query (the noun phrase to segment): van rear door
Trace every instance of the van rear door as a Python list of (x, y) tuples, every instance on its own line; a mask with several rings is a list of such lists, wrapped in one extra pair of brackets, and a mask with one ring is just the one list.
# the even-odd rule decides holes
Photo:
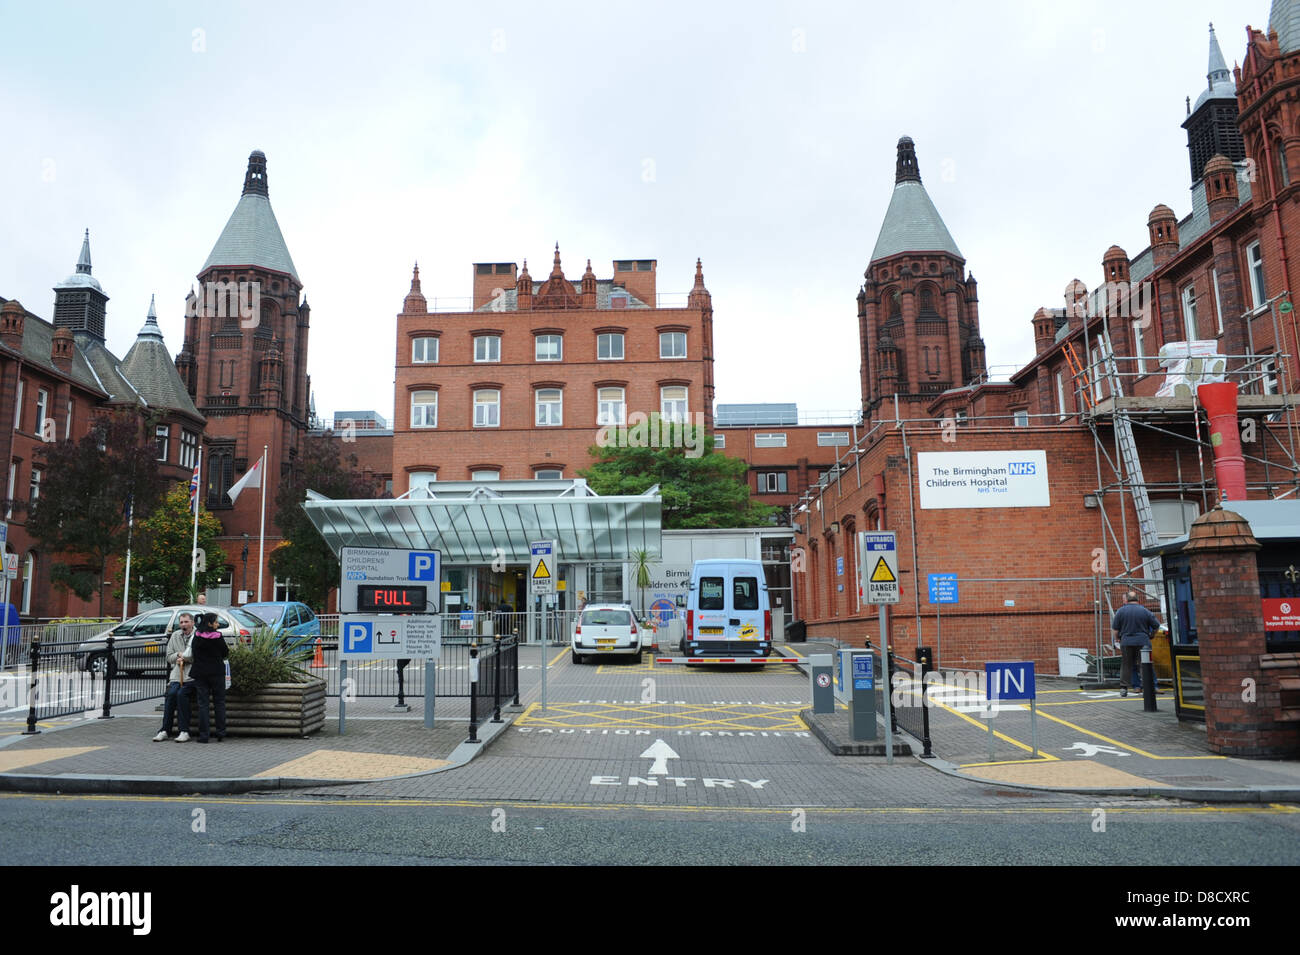
[(731, 585), (728, 590), (727, 638), (748, 643), (762, 641), (764, 637), (764, 616), (760, 591), (763, 582), (758, 577), (741, 570), (730, 579)]

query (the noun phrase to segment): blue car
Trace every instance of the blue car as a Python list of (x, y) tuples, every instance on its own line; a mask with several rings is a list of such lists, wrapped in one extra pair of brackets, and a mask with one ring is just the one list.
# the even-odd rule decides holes
[(242, 608), (265, 622), (275, 635), (295, 637), (319, 637), (321, 632), (320, 621), (306, 604), (294, 601), (276, 601), (251, 603), (245, 604)]

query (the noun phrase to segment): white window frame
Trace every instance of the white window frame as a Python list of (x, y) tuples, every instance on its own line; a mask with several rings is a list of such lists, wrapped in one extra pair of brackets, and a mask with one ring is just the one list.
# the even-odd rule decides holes
[(1217, 269), (1211, 269), (1211, 282), (1214, 294), (1214, 299), (1217, 323), (1217, 334), (1222, 335), (1224, 330), (1222, 308), (1221, 304), (1220, 293), (1217, 277)]
[(687, 423), (689, 414), (688, 387), (679, 385), (661, 386), (660, 416), (662, 420), (678, 423)]
[(1273, 395), (1278, 393), (1278, 385), (1276, 353), (1269, 353), (1260, 357), (1265, 359), (1260, 363), (1262, 393), (1266, 395)]
[[(408, 484), (409, 497), (430, 496), (429, 486), (437, 482), (437, 471), (413, 471), (409, 473)], [(415, 492), (424, 492), (419, 495)]]
[[(660, 332), (659, 338), (660, 350), (659, 359), (670, 359), (675, 360), (687, 358), (687, 333), (679, 331)], [(666, 349), (665, 345), (669, 343), (675, 344), (680, 340), (680, 354), (674, 353), (676, 349), (670, 348)]]
[(473, 427), (478, 428), (496, 428), (500, 426), (501, 392), (497, 389), (476, 389), (473, 393)]
[(179, 464), (184, 467), (192, 469), (197, 462), (197, 456), (199, 444), (199, 437), (197, 433), (182, 428), (180, 450), (181, 457)]
[(439, 338), (435, 336), (419, 336), (412, 339), (412, 364), (428, 364), (439, 363)]
[[(410, 414), (410, 428), (429, 429), (437, 427), (438, 413), (438, 391), (418, 390), (411, 393)], [(432, 400), (419, 400), (420, 396), (431, 396)], [(428, 409), (432, 409), (431, 414)]]
[(783, 448), (787, 446), (787, 436), (785, 432), (769, 432), (767, 433), (755, 433), (754, 438), (754, 448)]
[(1142, 375), (1146, 374), (1146, 361), (1144, 335), (1142, 323), (1145, 319), (1139, 318), (1132, 322), (1133, 337), (1137, 374)]
[(155, 443), (158, 450), (157, 460), (164, 462), (168, 462), (170, 451), (170, 425), (163, 424), (155, 426)]
[(763, 494), (778, 493), (788, 493), (788, 477), (786, 472), (782, 471), (775, 472), (758, 472), (756, 483), (758, 492)]
[(726, 434), (718, 432), (714, 434), (714, 449), (724, 449), (726, 446)]
[[(556, 388), (540, 388), (535, 391), (535, 426), (540, 427), (558, 427), (563, 425), (563, 390)], [(543, 395), (549, 396), (543, 400)]]
[(35, 554), (29, 551), (24, 562), (24, 570), (20, 613), (24, 615), (30, 615), (31, 611), (32, 586), (35, 573)]
[(1252, 298), (1252, 308), (1259, 308), (1266, 300), (1265, 279), (1260, 242), (1257, 241), (1246, 247), (1247, 272)]
[(1030, 422), (1028, 409), (1018, 409), (1013, 411), (1013, 424), (1017, 427), (1028, 427)]
[(64, 436), (65, 440), (70, 439), (73, 416), (74, 400), (70, 397), (68, 400), (65, 421), (65, 432)]
[(16, 484), (17, 463), (11, 460), (8, 483), (7, 498), (10, 503), (6, 511), (6, 520), (12, 519), (13, 511), (12, 505)]
[(563, 480), (563, 475), (562, 469), (537, 469), (534, 474), (534, 480)]
[(470, 480), (479, 482), (496, 481), (500, 480), (500, 469), (482, 469), (472, 471), (471, 472)]
[(13, 426), (15, 430), (21, 430), (21, 411), (23, 403), (25, 381), (20, 377), (18, 381), (15, 407), (14, 424)]
[(817, 445), (820, 447), (847, 447), (850, 442), (850, 436), (849, 432), (830, 431), (832, 432), (817, 432)]
[(30, 471), (29, 490), (29, 496), (28, 500), (29, 506), (34, 505), (39, 499), (41, 482), (43, 475), (42, 469), (34, 467)]
[[(540, 362), (557, 362), (563, 360), (563, 335), (544, 334), (535, 336), (535, 361)], [(541, 349), (541, 345), (544, 340), (549, 343), (553, 341), (556, 347), (556, 353), (554, 357), (548, 356), (543, 356)]]
[(1060, 420), (1064, 420), (1069, 417), (1065, 404), (1065, 393), (1063, 373), (1059, 368), (1055, 373), (1057, 405), (1057, 412)]
[[(600, 333), (597, 337), (597, 359), (603, 361), (611, 361), (624, 360), (625, 352), (624, 333), (613, 332), (611, 333)], [(614, 354), (613, 344), (617, 343), (617, 354)], [(610, 353), (601, 355), (602, 350)]]
[(49, 401), (49, 394), (48, 390), (38, 387), (36, 403), (36, 422), (35, 433), (44, 435), (44, 423), (48, 413)]
[(1187, 341), (1198, 340), (1197, 306), (1194, 282), (1190, 282), (1180, 290), (1180, 298), (1182, 305), (1182, 315), (1184, 323), (1184, 330)]
[(499, 363), (501, 359), (501, 336), (495, 335), (481, 335), (474, 338), (474, 362), (479, 363)]
[[(597, 426), (626, 426), (626, 392), (624, 388), (618, 387), (598, 388), (597, 401)], [(617, 398), (612, 397), (616, 392)]]

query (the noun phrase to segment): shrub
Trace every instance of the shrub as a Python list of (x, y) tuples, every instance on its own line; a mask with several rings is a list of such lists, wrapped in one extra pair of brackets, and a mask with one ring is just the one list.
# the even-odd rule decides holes
[(231, 648), (229, 656), (232, 678), (230, 692), (236, 695), (247, 695), (255, 693), (272, 683), (303, 683), (311, 679), (311, 675), (298, 666), (312, 656), (312, 639), (304, 637), (277, 636), (268, 628), (259, 628), (250, 635), (247, 643), (240, 643)]

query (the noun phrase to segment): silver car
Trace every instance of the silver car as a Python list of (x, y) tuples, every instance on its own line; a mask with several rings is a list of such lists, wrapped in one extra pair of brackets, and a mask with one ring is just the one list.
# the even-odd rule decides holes
[(581, 612), (576, 620), (571, 638), (572, 658), (574, 663), (582, 664), (603, 656), (621, 656), (639, 658), (642, 650), (642, 634), (631, 607), (625, 604), (588, 604)]
[(114, 637), (114, 673), (123, 672), (132, 675), (156, 671), (165, 677), (169, 669), (166, 660), (166, 646), (180, 614), (189, 613), (197, 618), (199, 613), (210, 612), (217, 614), (217, 628), (231, 646), (239, 639), (250, 636), (253, 631), (266, 625), (258, 618), (239, 608), (189, 604), (161, 608), (144, 612), (83, 641), (76, 650), (80, 668), (95, 673), (104, 673), (108, 666), (106, 640), (110, 635)]

